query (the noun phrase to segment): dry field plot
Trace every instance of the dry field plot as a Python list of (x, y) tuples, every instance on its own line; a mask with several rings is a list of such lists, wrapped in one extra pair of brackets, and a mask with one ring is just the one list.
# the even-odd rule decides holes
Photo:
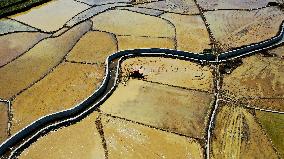
[[(13, 114), (12, 133), (15, 133), (35, 120), (45, 115), (67, 109), (73, 107), (89, 96), (99, 87), (104, 75), (104, 68), (93, 65), (85, 65), (69, 63), (62, 63), (51, 73), (32, 87), (15, 98), (12, 104), (13, 106)], [(31, 97), (37, 97), (35, 98), (29, 98)]]
[(213, 11), (205, 12), (205, 16), (212, 32), (218, 43), (218, 47), (219, 47), (224, 51), (232, 48), (239, 47), (243, 45), (247, 45), (253, 43), (259, 42), (264, 40), (269, 39), (277, 34), (279, 29), (280, 25), (284, 19), (284, 12), (277, 7), (267, 7), (267, 8), (256, 10), (251, 11), (231, 10), (225, 10)]
[(233, 103), (220, 103), (221, 107), (217, 115), (214, 129), (213, 131), (213, 135), (211, 139), (211, 157), (215, 159), (226, 158), (254, 158), (265, 159), (269, 158), (274, 159), (278, 158), (277, 153), (274, 148), (269, 138), (263, 130), (261, 126), (256, 119), (254, 112), (246, 109), (237, 104)]
[(125, 86), (121, 84), (110, 98), (103, 104), (102, 104), (100, 109), (105, 113), (124, 118), (171, 131), (193, 137), (198, 138), (203, 138), (208, 120), (208, 116), (213, 99), (213, 95), (204, 92), (190, 91), (178, 88), (137, 80), (129, 80)]
[(282, 46), (284, 45), (280, 46), (274, 49), (270, 50), (268, 50), (268, 54), (269, 53), (273, 55), (281, 58), (284, 59), (284, 46)]
[(0, 35), (2, 35), (15, 32), (34, 32), (38, 31), (38, 30), (30, 26), (28, 26), (14, 20), (6, 18), (1, 18), (0, 21), (1, 30), (0, 31)]
[(207, 10), (222, 9), (254, 9), (263, 7), (267, 6), (268, 2), (274, 2), (277, 0), (197, 0), (197, 1), (203, 9)]
[(192, 52), (201, 52), (205, 49), (211, 49), (209, 35), (207, 31), (203, 21), (200, 15), (183, 15), (170, 13), (166, 13), (159, 16), (169, 21), (175, 26), (176, 30), (177, 51), (178, 50), (182, 50)]
[(260, 55), (256, 55), (243, 59), (243, 64), (237, 68), (230, 74), (224, 75), (223, 82), (222, 91), (226, 96), (230, 96), (237, 99), (247, 100), (252, 106), (267, 109), (282, 111), (284, 111), (284, 61), (277, 57), (264, 57)]
[(112, 3), (128, 3), (132, 1), (133, 0), (78, 0), (78, 2), (82, 2), (90, 5), (102, 5)]
[(202, 20), (201, 16), (197, 15), (183, 15), (171, 13), (167, 13), (163, 14), (158, 17), (152, 16), (125, 10), (113, 10), (98, 15), (92, 18), (93, 24), (93, 30), (97, 30), (109, 32), (117, 35), (118, 46), (119, 50), (131, 49), (140, 48), (171, 48), (175, 49), (188, 51), (193, 52), (201, 52), (205, 49), (210, 48), (210, 44), (209, 35)]
[(6, 35), (1, 36), (0, 39), (0, 57), (1, 61), (0, 62), (0, 66), (2, 66), (6, 64), (16, 58), (16, 57), (21, 55), (31, 48), (37, 43), (41, 40), (49, 36), (50, 35), (42, 33), (36, 32), (20, 32), (18, 33), (14, 33)]
[(151, 3), (141, 4), (139, 4), (133, 7), (149, 8), (154, 9), (161, 10), (165, 12), (169, 12), (179, 14), (199, 14), (199, 11), (197, 7), (194, 2), (194, 0), (167, 0), (163, 1), (159, 1)]
[(107, 147), (108, 148), (109, 158), (113, 159), (118, 158), (130, 159), (135, 158), (141, 159), (148, 158), (146, 159), (167, 158), (191, 158), (200, 159), (204, 158), (203, 155), (203, 149), (197, 141), (193, 139), (157, 130), (118, 119), (103, 117), (102, 120)]
[[(76, 124), (71, 126), (62, 128), (43, 137), (26, 149), (19, 158), (24, 159), (51, 158), (67, 158), (71, 159), (84, 158), (105, 158), (106, 155), (111, 159), (124, 158), (128, 159), (135, 158), (146, 158), (153, 159), (162, 157), (167, 158), (190, 158), (203, 159), (203, 151), (200, 145), (196, 140), (157, 130), (141, 125), (136, 124), (123, 120), (102, 115), (98, 119), (98, 113), (96, 112)], [(99, 131), (103, 129), (104, 138), (101, 138)], [(103, 145), (102, 141), (105, 141)]]
[(126, 36), (117, 36), (118, 45), (118, 49), (121, 50), (126, 50), (138, 48), (163, 48), (176, 49), (176, 43), (174, 38), (158, 38), (144, 37)]
[(191, 62), (182, 60), (168, 58), (156, 57), (138, 57), (136, 58), (130, 58), (124, 61), (121, 66), (121, 70), (122, 82), (126, 82), (133, 71), (138, 71), (144, 75), (144, 80), (152, 82), (159, 83), (181, 87), (189, 89), (198, 90), (208, 92), (213, 92), (213, 77), (212, 73), (213, 69), (207, 66), (202, 66), (196, 63)]
[(115, 8), (121, 10), (126, 10), (139, 13), (152, 16), (158, 16), (166, 12), (162, 10), (159, 10), (151, 8), (138, 7), (132, 6), (123, 6)]
[(93, 30), (98, 30), (105, 31), (113, 33), (117, 35), (125, 35), (138, 36), (159, 37), (174, 37), (175, 32), (174, 30), (174, 26), (172, 25), (168, 22), (162, 19), (153, 16), (149, 16), (142, 14), (134, 12), (123, 10), (110, 10), (110, 11), (100, 14), (92, 18), (93, 24)]
[(25, 150), (19, 158), (22, 159), (36, 159), (43, 158), (56, 159), (54, 158), (63, 159), (76, 159), (80, 158), (84, 159), (91, 158), (104, 158), (104, 150), (101, 141), (100, 135), (96, 127), (95, 121), (98, 116), (98, 113), (93, 113), (78, 123), (68, 127), (64, 127), (45, 136), (41, 138), (36, 142), (30, 146), (27, 150)]
[(86, 32), (90, 29), (90, 24), (86, 22), (79, 25), (71, 29), (59, 36), (46, 39), (44, 39), (23, 55), (6, 65), (0, 68), (0, 74), (6, 76), (0, 76), (0, 97), (3, 98), (8, 99), (14, 96), (22, 90), (28, 87), (35, 82), (41, 78), (50, 71), (53, 67), (57, 65), (61, 62), (63, 57), (69, 52), (76, 43), (79, 38)]
[(83, 62), (101, 64), (99, 65), (104, 64), (105, 60), (109, 55), (114, 53), (118, 51), (117, 48), (117, 42), (116, 37), (112, 34), (107, 33), (103, 32), (94, 31), (90, 31), (81, 37), (81, 38), (76, 44), (72, 50), (71, 50), (66, 59), (69, 61), (79, 62)]
[[(88, 8), (89, 8), (89, 6), (85, 4), (79, 3), (75, 1), (71, 0), (54, 0), (56, 1), (51, 1), (45, 4), (35, 7), (31, 10), (14, 15), (9, 18), (11, 18), (29, 25), (39, 29), (43, 31), (50, 32), (52, 32), (60, 29), (66, 22), (67, 21), (78, 13)], [(72, 8), (72, 10), (69, 9)]]
[(7, 140), (8, 134), (8, 119), (9, 121), (8, 116), (8, 106), (6, 102), (0, 102), (0, 143), (4, 141), (6, 138)]
[(173, 25), (167, 21), (160, 18), (154, 16), (150, 16), (130, 11), (122, 10), (112, 10), (114, 11), (109, 11), (101, 14), (92, 18), (93, 24), (93, 30), (97, 30), (109, 32), (117, 36), (116, 40), (117, 40), (118, 49), (121, 50), (140, 48), (170, 48), (174, 49), (176, 44), (175, 39), (175, 29)]

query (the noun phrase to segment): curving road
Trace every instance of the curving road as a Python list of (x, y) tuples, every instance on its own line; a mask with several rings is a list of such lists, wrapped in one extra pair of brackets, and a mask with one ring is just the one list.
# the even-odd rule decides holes
[[(219, 63), (244, 56), (266, 49), (272, 48), (284, 43), (284, 23), (283, 21), (278, 33), (275, 37), (268, 40), (242, 47), (226, 52), (224, 52), (217, 56), (212, 54), (198, 54), (190, 52), (166, 49), (153, 48), (147, 49), (138, 49), (121, 51), (108, 56), (105, 62), (105, 77), (100, 87), (90, 96), (73, 108), (51, 114), (43, 117), (35, 121), (17, 133), (12, 136), (0, 145), (0, 154), (1, 158), (14, 158), (32, 143), (45, 134), (60, 127), (76, 123), (91, 113), (103, 103), (112, 93), (116, 89), (120, 65), (122, 60), (126, 58), (140, 56), (161, 56), (199, 62)], [(211, 131), (210, 125), (212, 125), (217, 107), (215, 107), (211, 116), (209, 128)], [(212, 132), (208, 131), (209, 135)]]

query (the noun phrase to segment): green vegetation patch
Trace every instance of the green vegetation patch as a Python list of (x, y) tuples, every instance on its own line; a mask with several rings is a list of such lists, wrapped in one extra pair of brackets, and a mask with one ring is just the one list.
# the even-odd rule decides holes
[(0, 2), (0, 7), (1, 9), (6, 7), (14, 5), (18, 3), (21, 3), (26, 0), (3, 0), (1, 1)]
[(282, 157), (283, 159), (284, 157), (284, 114), (274, 113), (259, 111), (257, 111), (256, 114), (257, 117), (261, 123), (267, 134), (268, 134), (277, 150)]
[(0, 18), (10, 15), (18, 13), (29, 9), (36, 6), (44, 3), (49, 1), (51, 0), (4, 0), (0, 1)]

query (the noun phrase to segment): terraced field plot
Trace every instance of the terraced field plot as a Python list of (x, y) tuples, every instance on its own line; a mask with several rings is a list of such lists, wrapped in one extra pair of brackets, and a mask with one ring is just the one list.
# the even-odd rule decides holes
[(53, 0), (28, 10), (4, 16), (0, 21), (0, 158), (111, 158), (214, 158), (218, 159), (243, 158), (284, 158), (284, 88), (283, 57), (284, 15), (282, 1), (258, 1), (244, 0), (232, 1), (170, 0)]

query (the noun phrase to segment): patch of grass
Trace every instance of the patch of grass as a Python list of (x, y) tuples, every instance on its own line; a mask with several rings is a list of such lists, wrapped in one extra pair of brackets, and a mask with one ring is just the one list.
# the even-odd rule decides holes
[(21, 12), (29, 9), (38, 5), (40, 5), (49, 1), (51, 0), (3, 0), (1, 1), (0, 2), (0, 18), (4, 17)]
[(0, 7), (1, 9), (9, 6), (15, 5), (15, 4), (23, 2), (25, 0), (2, 0), (4, 1), (0, 1)]
[(257, 111), (256, 114), (257, 117), (261, 123), (267, 134), (268, 134), (277, 150), (282, 157), (283, 159), (284, 157), (284, 114), (270, 113), (269, 112)]

